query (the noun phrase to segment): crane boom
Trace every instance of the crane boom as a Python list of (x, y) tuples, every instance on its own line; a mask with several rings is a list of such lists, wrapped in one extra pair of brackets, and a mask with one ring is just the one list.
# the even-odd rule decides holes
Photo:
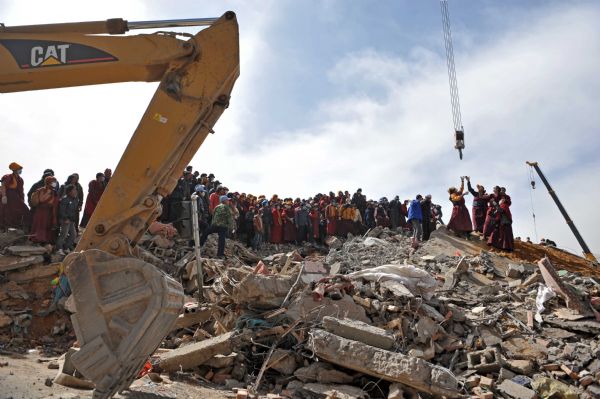
[(537, 162), (526, 162), (526, 164), (535, 169), (535, 170), (546, 187), (550, 195), (556, 204), (571, 230), (575, 236), (578, 242), (582, 248), (586, 259), (597, 263), (598, 261), (592, 253), (570, 217), (555, 192), (552, 188), (550, 184), (541, 170)]

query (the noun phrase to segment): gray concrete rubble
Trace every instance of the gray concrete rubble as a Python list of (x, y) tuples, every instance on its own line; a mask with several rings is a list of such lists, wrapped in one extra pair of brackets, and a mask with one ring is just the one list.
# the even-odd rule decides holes
[(216, 355), (225, 355), (231, 353), (233, 349), (233, 341), (234, 333), (230, 332), (210, 339), (187, 345), (171, 351), (167, 352), (161, 356), (158, 364), (161, 371), (170, 372), (180, 370), (188, 370), (194, 367), (201, 365)]
[[(216, 236), (210, 236), (202, 252), (202, 287), (198, 283), (196, 255), (188, 239), (148, 232), (139, 241), (137, 254), (183, 284), (185, 295), (184, 304), (171, 330), (145, 364), (151, 374), (136, 382), (160, 390), (173, 384), (205, 385), (227, 391), (235, 399), (282, 398), (291, 399), (320, 398), (426, 399), (448, 397), (499, 398), (594, 398), (600, 396), (600, 286), (600, 274), (582, 258), (554, 249), (519, 242), (511, 255), (488, 251), (487, 245), (474, 234), (468, 242), (439, 227), (428, 241), (413, 247), (410, 236), (378, 226), (362, 236), (332, 237), (323, 245), (264, 244), (259, 251), (252, 251), (236, 240), (227, 239), (225, 259), (216, 259)], [(6, 352), (23, 353), (31, 349), (49, 351), (57, 358), (75, 343), (69, 315), (81, 311), (67, 291), (62, 295), (59, 276), (62, 258), (46, 253), (47, 248), (31, 245), (22, 231), (0, 234), (0, 342)], [(54, 383), (88, 389), (95, 388), (65, 357)], [(546, 254), (550, 260), (537, 263)], [(77, 358), (77, 348), (68, 352)]]
[(361, 389), (353, 386), (345, 385), (330, 385), (315, 383), (307, 383), (300, 389), (308, 395), (314, 394), (319, 395), (316, 397), (342, 399), (368, 399), (369, 395)]
[(339, 319), (332, 317), (323, 317), (323, 327), (325, 330), (341, 337), (362, 342), (368, 345), (383, 349), (389, 350), (394, 347), (396, 340), (393, 333), (356, 320), (346, 319)]
[(313, 329), (310, 333), (310, 339), (307, 344), (307, 348), (313, 351), (320, 358), (334, 364), (392, 382), (401, 383), (426, 393), (454, 398), (460, 396), (457, 379), (451, 372), (420, 359), (381, 349), (356, 341), (346, 339), (326, 331)]

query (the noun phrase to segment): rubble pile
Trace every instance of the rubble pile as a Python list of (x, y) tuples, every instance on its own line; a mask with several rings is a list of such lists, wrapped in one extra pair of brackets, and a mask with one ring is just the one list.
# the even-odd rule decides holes
[[(59, 287), (57, 278), (60, 267), (60, 257), (48, 254), (47, 248), (31, 245), (22, 231), (12, 229), (0, 235), (0, 245), (4, 245), (0, 257), (0, 350), (9, 353), (24, 353), (29, 349), (36, 348), (46, 355), (61, 355), (75, 340), (67, 312), (52, 312), (57, 306), (53, 300), (52, 287)], [(63, 307), (67, 299), (64, 295), (60, 302)]]
[[(434, 232), (431, 240), (414, 249), (411, 239), (388, 229), (375, 228), (363, 236), (327, 239), (326, 246), (267, 246), (256, 254), (235, 240), (227, 240), (226, 259), (216, 259), (216, 239), (210, 238), (201, 254), (202, 287), (198, 287), (198, 264), (191, 244), (163, 231), (150, 233), (140, 242), (144, 252), (181, 282), (188, 297), (183, 313), (150, 361), (148, 378), (157, 386), (174, 381), (208, 385), (232, 391), (235, 398), (427, 398), (431, 397), (522, 398), (594, 398), (600, 396), (600, 284), (592, 265), (566, 262), (556, 258), (531, 260), (488, 252), (477, 242), (459, 242), (442, 229)], [(3, 271), (0, 296), (0, 331), (9, 331), (17, 317), (6, 312), (20, 296), (31, 294), (26, 283), (8, 279), (15, 270)], [(52, 268), (54, 264), (38, 265), (18, 266), (19, 274), (32, 268)], [(11, 263), (40, 255), (26, 252), (27, 256), (11, 257)], [(15, 332), (7, 332), (2, 338), (12, 337)]]

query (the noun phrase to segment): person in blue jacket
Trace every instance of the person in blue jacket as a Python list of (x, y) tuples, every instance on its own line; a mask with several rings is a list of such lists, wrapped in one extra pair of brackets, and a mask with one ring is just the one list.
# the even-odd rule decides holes
[(422, 236), (422, 221), (423, 219), (422, 214), (421, 201), (423, 198), (420, 194), (416, 196), (416, 199), (412, 200), (409, 206), (408, 213), (408, 222), (411, 223), (413, 231), (413, 243), (421, 242)]

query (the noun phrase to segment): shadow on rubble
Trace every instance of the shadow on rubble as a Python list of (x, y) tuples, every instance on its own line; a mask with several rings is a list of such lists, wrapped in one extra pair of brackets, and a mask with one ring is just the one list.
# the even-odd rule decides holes
[(136, 391), (125, 391), (118, 396), (124, 399), (173, 399), (173, 395), (165, 395), (153, 393)]

